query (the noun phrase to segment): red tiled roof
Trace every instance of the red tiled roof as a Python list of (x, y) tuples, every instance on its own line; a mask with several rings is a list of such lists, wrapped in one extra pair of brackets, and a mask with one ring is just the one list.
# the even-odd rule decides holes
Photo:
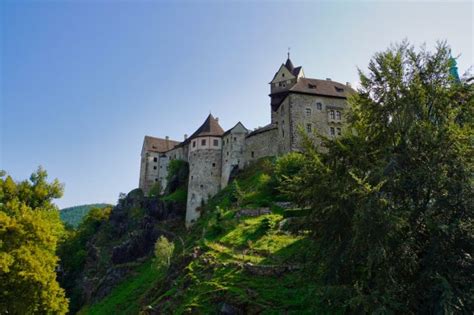
[(192, 139), (197, 137), (204, 136), (222, 136), (224, 132), (222, 128), (219, 124), (217, 119), (212, 116), (212, 114), (210, 114), (206, 119), (204, 123), (187, 139), (187, 142)]

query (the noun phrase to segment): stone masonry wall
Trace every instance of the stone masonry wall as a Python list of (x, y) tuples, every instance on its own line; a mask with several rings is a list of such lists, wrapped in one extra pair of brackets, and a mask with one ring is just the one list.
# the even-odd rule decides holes
[[(290, 149), (292, 151), (301, 149), (301, 137), (298, 131), (298, 127), (301, 126), (306, 133), (311, 129), (311, 133), (315, 131), (326, 136), (337, 136), (338, 130), (342, 130), (344, 124), (347, 111), (347, 101), (344, 99), (324, 97), (315, 95), (297, 94), (292, 94), (289, 96), (290, 108), (290, 119), (291, 123), (290, 128), (291, 145)], [(334, 135), (330, 135), (331, 127), (334, 128)], [(334, 111), (334, 120), (330, 115), (331, 110)], [(340, 112), (340, 118), (336, 116), (336, 112)], [(319, 110), (318, 103), (322, 104)]]
[(275, 128), (270, 130), (248, 136), (246, 137), (245, 142), (244, 157), (245, 155), (245, 163), (248, 163), (259, 158), (269, 156), (274, 156), (279, 154), (278, 149), (279, 145), (278, 143), (279, 139), (278, 134), (278, 130), (279, 129)]
[(230, 175), (235, 166), (242, 170), (244, 163), (244, 146), (245, 142), (246, 132), (230, 132), (223, 137), (222, 162), (221, 189), (227, 186)]
[(186, 215), (186, 225), (188, 226), (194, 222), (200, 215), (198, 209), (203, 203), (207, 201), (209, 197), (214, 196), (220, 189), (222, 152), (220, 147), (215, 149), (197, 149), (189, 152), (189, 157), (188, 157), (190, 169), (188, 183), (188, 195)]

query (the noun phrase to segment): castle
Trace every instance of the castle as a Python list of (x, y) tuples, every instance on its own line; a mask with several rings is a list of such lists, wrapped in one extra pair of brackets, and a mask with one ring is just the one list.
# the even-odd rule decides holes
[(141, 161), (139, 187), (146, 193), (158, 181), (161, 187), (166, 187), (168, 165), (171, 160), (179, 159), (189, 163), (189, 172), (186, 217), (186, 224), (190, 226), (199, 216), (200, 205), (227, 185), (232, 172), (259, 158), (267, 156), (276, 156), (300, 149), (301, 130), (311, 134), (317, 132), (333, 137), (340, 135), (344, 126), (347, 97), (355, 91), (347, 84), (342, 84), (329, 79), (325, 80), (306, 78), (302, 66), (294, 67), (289, 55), (287, 61), (280, 66), (270, 83), (270, 102), (271, 122), (266, 126), (250, 131), (240, 122), (225, 132), (219, 124), (218, 118), (209, 115), (204, 122), (191, 136), (187, 137), (182, 142), (174, 140), (145, 136), (141, 153)]

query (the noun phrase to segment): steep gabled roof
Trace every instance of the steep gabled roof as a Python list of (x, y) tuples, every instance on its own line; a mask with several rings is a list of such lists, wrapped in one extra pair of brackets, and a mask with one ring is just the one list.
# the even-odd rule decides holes
[(146, 151), (150, 151), (155, 152), (162, 153), (172, 149), (173, 148), (181, 142), (167, 139), (153, 137), (149, 136), (145, 136), (143, 145), (143, 149)]
[(258, 128), (251, 132), (246, 136), (247, 138), (255, 135), (258, 134), (269, 131), (279, 128), (274, 124), (272, 123), (269, 124), (263, 127)]
[(186, 140), (188, 142), (192, 139), (197, 137), (206, 136), (222, 136), (224, 132), (222, 128), (219, 124), (217, 119), (212, 116), (212, 114), (210, 114), (206, 119), (202, 125)]
[(243, 129), (247, 132), (249, 131), (240, 121), (235, 125), (233, 125), (235, 126), (229, 129), (230, 130), (225, 131), (223, 135), (226, 135), (230, 133), (236, 128), (240, 126)]
[(292, 73), (293, 73), (294, 67), (293, 63), (292, 62), (288, 56), (287, 62), (286, 60), (285, 67)]

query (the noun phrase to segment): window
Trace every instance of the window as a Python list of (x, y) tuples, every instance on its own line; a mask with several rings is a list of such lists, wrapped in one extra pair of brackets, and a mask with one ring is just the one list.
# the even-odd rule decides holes
[(226, 152), (227, 156), (229, 156), (229, 152), (228, 151)]
[(306, 108), (306, 116), (311, 116), (311, 108)]
[(334, 127), (330, 127), (330, 135), (333, 136), (335, 135), (335, 128)]
[(205, 146), (206, 144), (206, 139), (202, 139), (201, 142), (201, 146)]
[(285, 134), (283, 128), (282, 131), (282, 138), (284, 138)]
[(306, 131), (309, 133), (313, 132), (312, 131), (312, 124), (310, 123), (309, 122), (306, 126)]
[(219, 140), (218, 139), (214, 139), (213, 141), (213, 145), (217, 147), (219, 144)]
[(340, 111), (336, 111), (336, 118), (337, 120), (341, 120), (341, 112)]
[(156, 170), (158, 168), (155, 166), (153, 166), (153, 169)]
[(286, 74), (282, 73), (282, 77), (286, 76), (284, 75)]
[(336, 128), (337, 132), (337, 135), (341, 135), (341, 128)]
[(157, 157), (154, 157), (153, 160), (155, 162), (157, 162)]
[(330, 110), (330, 119), (334, 119), (333, 120), (335, 119), (335, 111), (334, 110)]
[(216, 165), (216, 163), (212, 163), (212, 167), (215, 167)]
[(318, 102), (317, 101), (316, 106), (317, 110), (322, 110), (322, 103)]
[(162, 169), (162, 166), (160, 166), (160, 169)]
[(237, 139), (238, 138), (234, 137), (234, 141), (237, 141)]
[(251, 152), (251, 157), (254, 158), (254, 151)]
[(280, 114), (283, 115), (284, 113), (284, 105), (281, 106)]
[(155, 178), (155, 182), (158, 182), (158, 178)]
[(196, 141), (192, 141), (194, 142), (192, 144), (193, 148), (196, 147)]

